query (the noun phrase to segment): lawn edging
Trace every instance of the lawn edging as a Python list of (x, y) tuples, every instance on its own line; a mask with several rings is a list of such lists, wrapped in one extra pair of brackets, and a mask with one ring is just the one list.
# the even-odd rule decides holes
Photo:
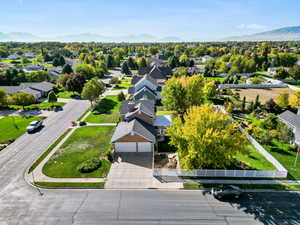
[(33, 185), (40, 188), (47, 189), (104, 189), (105, 182), (84, 183), (82, 182), (34, 182)]

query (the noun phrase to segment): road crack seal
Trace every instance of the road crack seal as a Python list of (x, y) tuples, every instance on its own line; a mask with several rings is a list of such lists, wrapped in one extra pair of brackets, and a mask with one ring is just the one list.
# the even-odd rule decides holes
[(75, 211), (72, 216), (71, 225), (73, 225), (75, 221), (75, 218), (80, 210), (87, 199), (89, 194), (89, 192), (87, 191), (83, 199), (80, 203), (78, 207)]

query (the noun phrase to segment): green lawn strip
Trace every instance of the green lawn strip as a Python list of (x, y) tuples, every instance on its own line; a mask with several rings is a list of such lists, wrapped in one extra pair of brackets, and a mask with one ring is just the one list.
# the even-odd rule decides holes
[(174, 113), (174, 111), (168, 111), (160, 110), (156, 112), (156, 115), (173, 115)]
[[(57, 106), (62, 107), (67, 103), (61, 102), (50, 103), (48, 102), (41, 102), (41, 103), (29, 105), (30, 106), (25, 106), (24, 109), (30, 110), (31, 109), (49, 110), (52, 107)], [(10, 105), (7, 107), (14, 109), (22, 109), (24, 108), (22, 106), (16, 105)]]
[(103, 99), (102, 99), (93, 112), (89, 114), (90, 115), (86, 118), (85, 122), (94, 123), (116, 123), (118, 122), (120, 117), (119, 110), (121, 103), (122, 102), (118, 101), (118, 96), (116, 95), (110, 95), (112, 96), (107, 96)]
[(276, 169), (273, 164), (266, 159), (262, 154), (251, 145), (250, 144), (246, 147), (249, 152), (249, 155), (238, 153), (236, 157), (237, 160), (246, 164), (252, 169), (255, 170), (276, 170)]
[(218, 81), (222, 83), (225, 79), (224, 77), (205, 77), (206, 80), (211, 80)]
[(255, 74), (270, 78), (273, 78), (273, 76), (267, 72), (261, 71), (257, 72)]
[(71, 99), (72, 99), (76, 96), (80, 95), (79, 93), (75, 92), (66, 91), (62, 91), (58, 93), (57, 96), (58, 98)]
[(123, 83), (119, 84), (112, 89), (113, 90), (114, 90), (128, 89), (131, 85), (130, 83), (129, 83)]
[(18, 116), (8, 116), (1, 119), (0, 120), (0, 143), (7, 143), (11, 140), (13, 140), (17, 138), (26, 132), (26, 128), (29, 124), (31, 122), (36, 120), (40, 120), (43, 118), (41, 117), (34, 117), (28, 116), (30, 117)]
[(51, 188), (102, 188), (100, 189), (104, 188), (104, 182), (90, 183), (75, 183), (55, 182), (35, 182), (35, 186), (36, 185), (40, 187)]
[(296, 156), (296, 152), (290, 151), (289, 149), (289, 145), (281, 142), (273, 138), (272, 145), (263, 145), (264, 148), (274, 157), (288, 170), (288, 179), (293, 180), (299, 180), (300, 178), (300, 156), (295, 166), (294, 165), (295, 160)]
[[(300, 190), (300, 185), (295, 185), (277, 184), (234, 184), (234, 183), (232, 184), (239, 187), (242, 189), (265, 189), (284, 190)], [(185, 189), (200, 189), (216, 187), (220, 186), (220, 184), (213, 184), (195, 183), (184, 183), (183, 185)]]
[[(43, 169), (43, 173), (49, 177), (60, 178), (101, 178), (106, 177), (110, 168), (111, 164), (106, 158), (107, 154), (110, 150), (111, 146), (110, 139), (113, 133), (115, 127), (111, 126), (90, 126), (76, 129), (74, 132), (44, 166)], [(92, 172), (88, 173), (82, 173), (78, 170), (78, 166), (82, 163), (89, 159), (95, 157), (102, 157), (102, 163), (101, 167)]]
[(29, 173), (31, 173), (47, 156), (61, 141), (71, 130), (70, 127), (68, 130), (64, 132), (64, 134), (57, 139), (54, 143), (52, 143), (50, 147), (41, 155), (39, 157), (32, 165), (29, 169), (28, 172)]

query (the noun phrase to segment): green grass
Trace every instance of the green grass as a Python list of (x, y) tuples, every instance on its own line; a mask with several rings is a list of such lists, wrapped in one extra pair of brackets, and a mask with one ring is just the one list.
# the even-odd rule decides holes
[(222, 83), (225, 79), (224, 77), (205, 77), (206, 80), (211, 80), (218, 81)]
[(0, 143), (7, 143), (10, 141), (8, 140), (13, 140), (17, 138), (26, 132), (26, 128), (30, 122), (37, 120), (41, 120), (43, 118), (39, 117), (33, 117), (13, 116), (8, 116), (1, 119), (0, 120)]
[(31, 173), (47, 156), (61, 141), (71, 130), (70, 127), (63, 135), (58, 138), (55, 142), (51, 144), (49, 148), (41, 155), (40, 156), (32, 165), (29, 169), (28, 172), (29, 173)]
[[(41, 103), (29, 105), (30, 106), (25, 106), (24, 109), (30, 110), (33, 109), (48, 110), (52, 108), (50, 107), (57, 106), (62, 107), (67, 103), (61, 102), (50, 103), (48, 102), (41, 102)], [(10, 105), (7, 107), (14, 109), (22, 109), (24, 108), (22, 106), (16, 105)]]
[[(106, 155), (110, 150), (110, 140), (114, 130), (113, 126), (90, 126), (86, 127), (78, 128), (66, 141), (60, 148), (50, 159), (43, 167), (43, 173), (49, 177), (62, 178), (97, 178), (106, 177), (107, 174), (110, 168), (111, 163), (106, 159)], [(94, 157), (99, 157), (103, 158), (102, 162), (102, 166), (96, 170), (90, 173), (82, 173), (77, 169), (78, 165), (87, 160)]]
[(120, 116), (119, 109), (121, 105), (121, 101), (118, 101), (118, 96), (116, 95), (112, 95), (106, 97), (100, 101), (100, 102), (93, 112), (89, 114), (85, 121), (91, 123), (117, 123), (119, 120)]
[(267, 72), (263, 71), (258, 71), (260, 72), (256, 72), (255, 74), (270, 78), (272, 78), (274, 77)]
[(173, 115), (174, 113), (174, 111), (170, 111), (160, 110), (156, 112), (156, 115)]
[(299, 87), (300, 89), (300, 84), (292, 84), (292, 86)]
[[(234, 184), (233, 182), (233, 185), (235, 185), (241, 188), (242, 189), (266, 189), (283, 190), (300, 190), (300, 185), (292, 185), (274, 184)], [(185, 189), (199, 189), (210, 188), (220, 186), (220, 184), (212, 184), (194, 183), (184, 183), (183, 185)]]
[(249, 150), (249, 155), (241, 154), (242, 153), (237, 154), (236, 158), (237, 160), (246, 164), (254, 170), (276, 170), (272, 163), (271, 163), (262, 155), (251, 145), (249, 144), (247, 147), (248, 152)]
[(296, 152), (290, 151), (289, 149), (289, 145), (281, 142), (273, 138), (272, 145), (264, 145), (264, 148), (278, 160), (288, 171), (288, 179), (295, 180), (299, 180), (300, 178), (300, 155), (299, 157), (295, 167), (294, 164), (296, 156)]
[(131, 85), (130, 83), (122, 83), (117, 85), (119, 86), (117, 88), (116, 86), (111, 90), (120, 90), (125, 89), (125, 90), (129, 88)]
[(79, 93), (75, 92), (66, 91), (62, 91), (57, 94), (57, 98), (72, 99), (75, 97), (73, 96), (80, 95)]
[(50, 188), (102, 188), (100, 189), (104, 188), (104, 182), (90, 183), (74, 183), (56, 182), (35, 182), (36, 185), (41, 187)]

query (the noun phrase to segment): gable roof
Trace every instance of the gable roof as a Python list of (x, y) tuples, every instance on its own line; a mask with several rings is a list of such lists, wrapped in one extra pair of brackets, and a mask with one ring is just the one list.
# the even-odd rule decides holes
[(121, 106), (120, 109), (120, 114), (124, 114), (123, 115), (129, 112), (130, 112), (139, 105), (141, 105), (140, 108), (145, 110), (147, 113), (154, 114), (155, 109), (154, 102), (149, 100), (140, 100), (134, 101), (130, 100), (126, 100), (124, 101), (123, 101)]
[(300, 116), (297, 115), (288, 110), (286, 110), (286, 111), (279, 115), (279, 118), (283, 120), (286, 123), (291, 126), (295, 127), (296, 129), (300, 129)]
[(139, 80), (143, 78), (144, 77), (140, 76), (135, 75), (132, 77), (131, 84), (134, 85), (139, 81)]
[(156, 80), (152, 78), (149, 74), (147, 74), (139, 80), (135, 85), (139, 85), (138, 84), (143, 82), (144, 81), (148, 81), (154, 85), (157, 86), (157, 84)]
[(53, 89), (55, 85), (49, 82), (43, 81), (45, 82), (30, 82), (22, 83), (19, 85), (23, 88), (30, 88), (41, 91), (46, 92), (48, 92)]
[(135, 96), (141, 93), (142, 92), (146, 92), (150, 93), (153, 97), (156, 97), (156, 93), (152, 90), (146, 86), (145, 86), (138, 91), (134, 93), (134, 97)]
[(135, 119), (128, 122), (120, 122), (116, 128), (116, 129), (111, 139), (111, 142), (115, 142), (121, 138), (127, 135), (134, 133), (138, 135), (143, 137), (151, 142), (155, 142), (156, 140), (155, 136), (145, 127), (137, 120)]

